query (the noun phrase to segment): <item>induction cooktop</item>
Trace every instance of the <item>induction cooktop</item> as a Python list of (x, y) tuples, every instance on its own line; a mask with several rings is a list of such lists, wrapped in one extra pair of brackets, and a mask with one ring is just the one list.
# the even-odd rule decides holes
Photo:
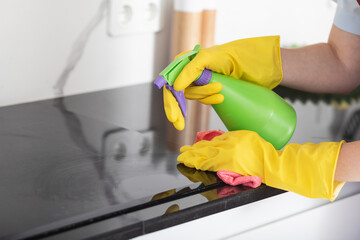
[[(242, 186), (230, 187), (219, 181), (214, 173), (197, 171), (180, 164), (175, 160), (179, 153), (167, 150), (166, 127), (166, 119), (163, 112), (161, 95), (149, 84), (102, 91), (5, 107), (0, 108), (0, 194), (1, 198), (0, 211), (0, 239), (34, 239), (43, 238), (55, 239), (58, 235), (97, 224), (107, 222), (107, 230), (124, 228), (135, 225), (143, 221), (193, 207), (248, 190)], [(86, 238), (100, 233), (99, 227), (87, 232)], [(141, 96), (141, 103), (137, 96)]]

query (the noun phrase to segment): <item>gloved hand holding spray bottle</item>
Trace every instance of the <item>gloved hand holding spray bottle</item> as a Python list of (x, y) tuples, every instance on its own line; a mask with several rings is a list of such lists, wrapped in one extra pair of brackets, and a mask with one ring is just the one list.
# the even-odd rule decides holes
[[(270, 186), (294, 192), (308, 197), (334, 200), (344, 183), (334, 181), (334, 175), (337, 159), (342, 142), (337, 142), (315, 144), (311, 143), (299, 144), (292, 143), (287, 145), (294, 131), (296, 123), (296, 114), (293, 108), (279, 96), (270, 90), (280, 83), (282, 74), (279, 37), (265, 37), (244, 39), (200, 50), (200, 46), (196, 46), (194, 50), (183, 54), (162, 71), (154, 84), (159, 88), (164, 86), (164, 104), (168, 119), (180, 130), (184, 127), (179, 114), (175, 109), (180, 107), (182, 116), (186, 116), (185, 98), (181, 90), (185, 89), (185, 96), (190, 99), (196, 99), (207, 104), (211, 104), (229, 131), (209, 141), (201, 141), (191, 146), (185, 146), (180, 149), (182, 153), (178, 158), (179, 162), (183, 163), (187, 166), (206, 171), (228, 170), (247, 176), (257, 176), (262, 178), (264, 183)], [(190, 86), (191, 82), (202, 87)], [(174, 94), (169, 96), (170, 91)]]

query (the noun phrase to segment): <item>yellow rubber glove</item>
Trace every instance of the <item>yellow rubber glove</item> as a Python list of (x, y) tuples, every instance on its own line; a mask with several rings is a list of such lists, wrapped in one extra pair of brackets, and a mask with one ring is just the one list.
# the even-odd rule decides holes
[(264, 183), (269, 186), (297, 193), (304, 196), (312, 198), (323, 198), (333, 201), (336, 197), (343, 186), (344, 182), (335, 182), (334, 177), (337, 160), (340, 149), (343, 142), (327, 142), (316, 144), (311, 143), (299, 144), (293, 143), (286, 145), (284, 149), (280, 151), (275, 149), (271, 144), (263, 139), (257, 133), (250, 131), (242, 130), (238, 131), (228, 132), (214, 138), (210, 141), (201, 141), (191, 146), (184, 146), (180, 149), (181, 153), (178, 158), (178, 161), (189, 167), (205, 171), (211, 171), (228, 170), (236, 172), (243, 175), (257, 176), (262, 178)]
[[(270, 89), (274, 88), (281, 82), (283, 74), (282, 71), (280, 49), (280, 40), (279, 36), (269, 36), (267, 37), (262, 37), (243, 39), (207, 48), (201, 49), (194, 59), (188, 64), (184, 68), (175, 81), (174, 85), (174, 89), (178, 91), (183, 90), (189, 86), (202, 72), (206, 68), (215, 72), (229, 76), (238, 79), (249, 81), (266, 87)], [(177, 56), (183, 55), (182, 53)]]

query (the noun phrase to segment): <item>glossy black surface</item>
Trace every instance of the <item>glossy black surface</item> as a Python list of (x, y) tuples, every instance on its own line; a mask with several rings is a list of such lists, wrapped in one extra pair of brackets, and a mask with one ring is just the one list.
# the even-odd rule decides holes
[(166, 150), (165, 118), (160, 93), (150, 83), (135, 86), (78, 95), (62, 98), (17, 105), (0, 108), (0, 194), (1, 198), (0, 211), (0, 239), (53, 238), (83, 238), (113, 235), (124, 237), (132, 237), (204, 216), (281, 193), (282, 191), (264, 186), (254, 189), (247, 189), (241, 186), (231, 187), (219, 182), (213, 173), (201, 172), (178, 164), (176, 160), (178, 153)]

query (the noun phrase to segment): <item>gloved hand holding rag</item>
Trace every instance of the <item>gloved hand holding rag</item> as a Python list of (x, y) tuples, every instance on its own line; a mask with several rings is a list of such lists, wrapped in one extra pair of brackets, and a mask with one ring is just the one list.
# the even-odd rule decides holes
[(285, 146), (283, 150), (277, 150), (268, 142), (263, 139), (255, 132), (244, 130), (227, 132), (219, 136), (215, 137), (210, 141), (200, 141), (191, 146), (183, 146), (180, 150), (178, 161), (189, 167), (195, 168), (199, 170), (217, 172), (221, 170), (226, 170), (238, 173), (245, 176), (256, 176), (262, 178), (262, 182), (269, 186), (297, 193), (310, 198), (323, 198), (333, 201), (338, 194), (344, 183), (335, 181), (334, 178), (338, 155), (343, 142), (326, 142), (317, 144), (309, 143), (301, 144), (291, 143)]

